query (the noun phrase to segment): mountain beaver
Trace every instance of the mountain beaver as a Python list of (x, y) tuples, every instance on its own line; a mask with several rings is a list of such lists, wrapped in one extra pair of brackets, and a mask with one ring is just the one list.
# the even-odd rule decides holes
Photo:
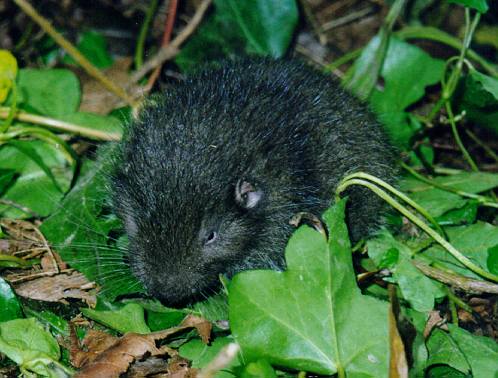
[[(294, 60), (249, 59), (206, 68), (190, 76), (173, 88), (154, 98), (143, 109), (138, 119), (129, 126), (115, 156), (115, 168), (111, 175), (111, 189), (115, 211), (123, 221), (129, 240), (129, 262), (133, 272), (151, 294), (169, 306), (181, 306), (207, 295), (219, 286), (219, 273), (230, 275), (245, 269), (269, 268), (280, 269), (284, 267), (284, 248), (293, 228), (289, 222), (293, 215), (303, 211), (319, 215), (329, 206), (336, 186), (345, 175), (358, 171), (368, 172), (389, 182), (393, 180), (395, 155), (384, 134), (381, 126), (365, 105), (342, 89), (338, 83), (327, 76)], [(352, 240), (358, 240), (377, 227), (383, 208), (382, 201), (366, 189), (354, 186), (347, 191), (349, 198), (347, 220)]]

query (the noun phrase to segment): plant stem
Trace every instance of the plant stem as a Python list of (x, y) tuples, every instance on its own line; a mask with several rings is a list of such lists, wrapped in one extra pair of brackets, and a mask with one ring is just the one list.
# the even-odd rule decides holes
[(484, 196), (472, 193), (465, 192), (439, 183), (424, 176), (414, 170), (414, 169), (403, 162), (401, 162), (401, 167), (407, 171), (417, 179), (430, 185), (442, 190), (447, 191), (459, 195), (463, 197), (474, 199), (478, 201), (481, 205), (489, 207), (493, 207), (498, 208), (498, 204), (491, 198)]
[(359, 57), (360, 56), (363, 49), (359, 47), (359, 49), (354, 50), (345, 54), (328, 64), (324, 67), (324, 71), (328, 73), (328, 72), (332, 72), (339, 68), (342, 65), (346, 63)]
[(460, 137), (454, 117), (450, 102), (446, 101), (445, 105), (452, 131), (454, 137), (457, 144), (465, 159), (470, 166), (473, 171), (478, 172), (479, 169), (469, 153), (465, 147)]
[(448, 297), (459, 307), (470, 313), (474, 312), (473, 311), (471, 307), (454, 294), (452, 290), (448, 288)]
[[(413, 259), (412, 264), (423, 273), (427, 276), (452, 287), (472, 294), (498, 294), (498, 285), (487, 281), (474, 279), (457, 274), (443, 265), (442, 267), (438, 261), (431, 262), (431, 266), (426, 264), (417, 259)], [(467, 311), (472, 312), (472, 309), (468, 310), (469, 306), (462, 302), (462, 304), (455, 300), (455, 301), (459, 306)]]
[[(76, 154), (68, 144), (58, 136), (48, 130), (42, 128), (36, 127), (12, 127), (9, 132), (4, 134), (0, 134), (0, 145), (6, 142), (10, 139), (16, 138), (25, 135), (31, 136), (35, 136), (39, 139), (58, 147), (70, 165), (74, 165), (78, 159), (78, 157)], [(61, 149), (60, 147), (64, 147)]]
[(151, 0), (148, 8), (146, 12), (145, 19), (141, 27), (139, 34), (135, 51), (135, 66), (137, 69), (141, 67), (143, 63), (144, 49), (145, 42), (150, 25), (157, 6), (158, 0)]
[(458, 326), (458, 314), (455, 303), (453, 299), (454, 298), (450, 296), (449, 293), (451, 291), (448, 287), (447, 290), (448, 298), (448, 302), (451, 314), (451, 321), (454, 325)]
[(498, 155), (483, 141), (479, 138), (471, 131), (467, 129), (465, 129), (465, 131), (470, 138), (477, 144), (482, 148), (484, 149), (487, 154), (497, 162), (498, 162)]
[[(37, 115), (21, 111), (19, 111), (14, 115), (15, 119), (24, 122), (32, 123), (62, 131), (77, 134), (94, 140), (113, 141), (120, 140), (121, 135), (117, 133), (111, 133), (98, 130), (94, 130), (83, 126), (63, 121), (47, 117)], [(0, 119), (5, 119), (8, 117), (10, 110), (8, 107), (0, 107)]]
[(29, 262), (25, 260), (12, 255), (0, 254), (0, 262), (3, 261), (15, 263), (21, 266), (22, 267), (30, 267), (32, 264)]
[(180, 45), (182, 45), (186, 40), (195, 30), (202, 20), (204, 15), (211, 4), (212, 0), (203, 0), (201, 4), (198, 7), (194, 15), (185, 27), (174, 39), (171, 43), (166, 46), (161, 47), (159, 51), (153, 57), (146, 61), (144, 63), (140, 68), (132, 74), (131, 79), (132, 82), (137, 82), (149, 72), (169, 59), (171, 59), (178, 54)]
[(345, 181), (356, 178), (368, 180), (382, 187), (390, 192), (405, 202), (421, 214), (427, 219), (431, 222), (441, 235), (445, 238), (447, 238), (446, 234), (435, 219), (430, 215), (428, 211), (414, 201), (406, 195), (399, 191), (389, 184), (382, 180), (374, 176), (367, 173), (362, 172), (358, 172), (344, 177), (342, 181)]
[(103, 86), (130, 105), (130, 106), (134, 107), (138, 104), (134, 99), (127, 94), (125, 90), (110, 80), (96, 67), (83, 56), (78, 49), (58, 32), (56, 30), (47, 19), (40, 15), (32, 6), (28, 1), (24, 0), (13, 0), (27, 15), (41, 27), (41, 29), (51, 36), (57, 44), (58, 44), (91, 76), (98, 80)]
[[(392, 34), (402, 39), (427, 39), (442, 43), (458, 50), (462, 50), (462, 42), (456, 38), (434, 27), (416, 26), (414, 27), (408, 26)], [(467, 54), (470, 59), (478, 63), (485, 71), (494, 76), (498, 76), (498, 67), (497, 67), (483, 58), (474, 51), (468, 48)]]
[(376, 185), (370, 182), (360, 179), (351, 179), (346, 181), (342, 181), (336, 190), (336, 195), (338, 196), (348, 187), (352, 185), (360, 185), (368, 188), (384, 200), (420, 228), (437, 242), (462, 264), (473, 272), (494, 282), (498, 282), (498, 276), (486, 271), (474, 263), (460, 252), (441, 236), (427, 225), (418, 217), (412, 213)]

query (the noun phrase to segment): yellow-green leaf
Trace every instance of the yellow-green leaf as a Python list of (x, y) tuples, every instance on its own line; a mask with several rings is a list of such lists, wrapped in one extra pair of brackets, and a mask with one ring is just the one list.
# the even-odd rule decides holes
[(5, 101), (14, 81), (16, 77), (18, 68), (16, 59), (9, 51), (5, 50), (0, 50), (0, 103)]

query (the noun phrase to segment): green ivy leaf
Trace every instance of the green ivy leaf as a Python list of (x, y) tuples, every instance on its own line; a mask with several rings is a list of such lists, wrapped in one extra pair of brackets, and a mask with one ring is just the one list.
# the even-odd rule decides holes
[(4, 354), (19, 365), (21, 372), (28, 373), (29, 372), (37, 374), (41, 376), (56, 377), (66, 376), (71, 371), (56, 362), (60, 359), (60, 351), (58, 343), (52, 335), (44, 329), (36, 319), (32, 318), (26, 319), (16, 319), (0, 323), (0, 352)]
[(306, 226), (299, 228), (291, 238), (286, 249), (287, 270), (283, 272), (267, 271), (252, 271), (239, 273), (233, 279), (229, 287), (229, 318), (234, 337), (241, 346), (245, 361), (267, 360), (272, 364), (298, 370), (330, 375), (340, 370), (351, 376), (378, 377), (388, 375), (388, 354), (387, 304), (362, 294), (357, 286), (352, 265), (351, 251), (344, 216), (345, 200), (342, 200), (323, 215), (331, 235), (329, 242), (321, 234)]
[(448, 0), (449, 3), (452, 3), (461, 5), (465, 7), (471, 8), (476, 10), (480, 13), (485, 13), (487, 12), (489, 8), (487, 4), (486, 0)]
[(16, 171), (11, 169), (0, 169), (0, 195), (4, 193), (7, 188), (12, 182), (16, 173)]
[[(418, 47), (391, 36), (385, 59), (380, 73), (384, 80), (384, 86), (383, 90), (374, 89), (370, 101), (374, 109), (379, 115), (380, 120), (386, 125), (388, 133), (395, 144), (401, 148), (406, 149), (410, 147), (410, 141), (413, 135), (422, 129), (420, 122), (404, 111), (407, 107), (418, 101), (425, 95), (425, 87), (438, 83), (442, 76), (445, 64), (443, 60), (433, 58)], [(375, 49), (375, 37), (365, 49)]]
[[(46, 216), (60, 206), (59, 202), (63, 196), (63, 192), (68, 190), (73, 173), (73, 168), (68, 165), (63, 153), (53, 146), (39, 140), (19, 141), (15, 146), (6, 143), (0, 147), (0, 169), (14, 170), (18, 176), (13, 184), (9, 185), (2, 198), (27, 208), (42, 216)], [(0, 210), (2, 216), (12, 218), (32, 216), (15, 207), (2, 204)], [(29, 151), (33, 152), (32, 157), (24, 153)], [(38, 163), (32, 159), (37, 154)], [(22, 144), (23, 152), (18, 149)], [(52, 176), (46, 174), (48, 169)], [(54, 180), (58, 183), (58, 187), (54, 184)], [(41, 168), (40, 164), (46, 168)]]
[(442, 364), (451, 366), (451, 367), (464, 373), (470, 373), (470, 367), (465, 357), (465, 356), (459, 348), (457, 344), (449, 334), (439, 329), (435, 329), (431, 334), (427, 342), (427, 346), (429, 353), (429, 358), (427, 362), (427, 366)]
[(144, 316), (144, 311), (143, 307), (136, 303), (128, 303), (118, 310), (106, 311), (99, 311), (88, 308), (82, 308), (81, 310), (84, 315), (121, 333), (133, 332), (143, 334), (150, 333), (150, 330), (145, 321)]
[(454, 226), (464, 224), (470, 224), (474, 223), (477, 217), (477, 212), (479, 205), (478, 201), (472, 200), (468, 200), (465, 205), (460, 208), (453, 209), (447, 212), (436, 218), (436, 220), (440, 225), (445, 226)]
[(459, 111), (465, 110), (466, 118), (482, 126), (492, 130), (498, 134), (498, 79), (481, 73), (472, 68), (459, 87), (458, 91), (459, 95), (454, 98)]
[[(78, 50), (95, 66), (101, 69), (109, 68), (113, 64), (113, 60), (107, 49), (107, 43), (105, 37), (101, 34), (93, 30), (83, 32), (77, 45)], [(65, 55), (63, 61), (65, 63), (72, 64), (76, 64), (76, 62), (70, 55)]]
[[(208, 345), (204, 344), (200, 339), (196, 338), (190, 340), (183, 344), (179, 349), (179, 355), (192, 361), (192, 368), (202, 368), (209, 364), (218, 354), (223, 347), (234, 341), (230, 335), (225, 337), (217, 337)], [(241, 362), (241, 357), (237, 356), (226, 368), (216, 374), (216, 378), (232, 378), (239, 375), (234, 373), (240, 368)]]
[(76, 124), (80, 126), (84, 126), (90, 129), (102, 131), (112, 134), (112, 133), (116, 134), (121, 135), (123, 131), (123, 126), (122, 122), (113, 116), (105, 116), (97, 114), (84, 112), (76, 112), (59, 117), (59, 119), (65, 121)]
[(8, 283), (4, 279), (0, 277), (0, 322), (15, 319), (22, 317), (22, 313), (21, 309), (20, 304), (15, 294)]
[(10, 139), (7, 143), (15, 148), (25, 155), (35, 163), (46, 175), (50, 179), (53, 184), (55, 188), (61, 192), (63, 191), (56, 179), (51, 170), (45, 163), (42, 158), (29, 142), (29, 141)]
[(79, 81), (74, 73), (65, 69), (33, 69), (29, 68), (19, 70), (18, 78), (19, 108), (31, 112), (37, 113), (48, 116), (57, 117), (76, 112), (79, 106), (81, 94)]
[(242, 378), (257, 378), (261, 377), (270, 378), (277, 378), (275, 371), (268, 361), (264, 360), (257, 360), (259, 361), (249, 363), (242, 371), (238, 376)]
[(416, 268), (412, 263), (412, 252), (407, 246), (398, 241), (387, 231), (383, 231), (376, 237), (368, 241), (368, 253), (370, 258), (379, 266), (384, 261), (392, 250), (399, 251), (399, 258), (396, 264), (392, 268), (394, 282), (398, 284), (402, 295), (410, 304), (414, 310), (421, 312), (427, 312), (433, 309), (436, 298), (444, 297), (445, 295), (441, 285), (427, 277)]
[(203, 24), (199, 30), (184, 46), (175, 61), (184, 71), (191, 70), (202, 62), (248, 53), (281, 57), (286, 51), (291, 41), (298, 19), (298, 12), (296, 0), (215, 0), (215, 10), (213, 15)]
[(498, 345), (495, 340), (488, 337), (478, 336), (473, 335), (467, 331), (452, 324), (448, 324), (449, 334), (458, 346), (465, 356), (465, 358), (469, 364), (472, 372), (473, 377), (496, 377), (498, 372), (497, 362), (498, 360)]
[(424, 96), (426, 87), (437, 83), (441, 80), (445, 64), (443, 60), (434, 58), (418, 47), (391, 36), (387, 53), (381, 71), (381, 75), (384, 79), (384, 87), (382, 91), (376, 89), (372, 94), (371, 101), (375, 109), (381, 113), (385, 112), (402, 111), (419, 100)]
[(27, 317), (33, 317), (37, 319), (40, 323), (49, 328), (52, 333), (56, 336), (70, 337), (70, 330), (69, 323), (63, 318), (50, 311), (46, 310), (40, 311), (36, 311), (25, 305), (23, 308)]
[[(408, 193), (411, 198), (429, 211), (432, 216), (437, 217), (452, 209), (462, 208), (467, 202), (467, 200), (456, 194), (440, 189), (436, 188), (430, 184), (426, 183), (409, 176), (403, 178), (400, 183), (400, 187), (402, 191)], [(483, 192), (492, 189), (498, 185), (498, 174), (479, 172), (463, 172), (458, 174), (447, 176), (441, 176), (434, 179), (436, 183), (453, 189), (475, 194)]]
[[(479, 222), (467, 226), (445, 227), (446, 232), (452, 245), (472, 261), (484, 269), (486, 269), (489, 249), (495, 247), (498, 243), (498, 227), (492, 225), (484, 222)], [(436, 260), (450, 269), (464, 275), (477, 278), (479, 277), (463, 266), (452, 256), (439, 246), (434, 246), (424, 251), (424, 254)]]
[(177, 326), (185, 317), (185, 316), (191, 312), (185, 309), (176, 309), (165, 307), (156, 300), (148, 300), (134, 300), (134, 302), (139, 304), (146, 312), (147, 324), (151, 331), (157, 331)]
[(487, 258), (486, 265), (489, 271), (494, 274), (498, 276), (498, 245), (496, 245), (487, 249)]
[(462, 373), (457, 370), (450, 367), (446, 365), (437, 365), (429, 368), (426, 373), (421, 375), (422, 377), (433, 378), (473, 378), (473, 376), (469, 374)]

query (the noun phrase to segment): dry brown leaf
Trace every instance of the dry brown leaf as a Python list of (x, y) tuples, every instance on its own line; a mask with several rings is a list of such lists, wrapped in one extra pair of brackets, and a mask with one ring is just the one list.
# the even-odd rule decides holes
[[(90, 112), (105, 115), (122, 104), (122, 100), (102, 86), (100, 82), (84, 72), (78, 72), (78, 75), (82, 84), (82, 99), (79, 111)], [(124, 88), (128, 86), (130, 81), (129, 74), (129, 70), (133, 61), (132, 57), (125, 57), (116, 60), (114, 64), (103, 72), (110, 80)], [(138, 87), (128, 92), (135, 92), (139, 91)]]
[(118, 377), (127, 371), (131, 363), (147, 354), (154, 356), (161, 355), (162, 351), (156, 347), (154, 340), (146, 335), (132, 333), (128, 333), (115, 342), (107, 349), (101, 353), (90, 363), (86, 365), (74, 376), (75, 378)]
[(197, 377), (197, 369), (190, 367), (190, 363), (188, 360), (178, 356), (174, 356), (176, 357), (171, 358), (168, 364), (168, 373), (167, 378), (193, 378)]
[(202, 340), (205, 344), (209, 344), (212, 327), (212, 324), (207, 320), (201, 317), (196, 316), (192, 315), (189, 315), (182, 321), (181, 326), (190, 327), (196, 328)]
[(132, 364), (126, 374), (126, 378), (139, 378), (148, 376), (159, 377), (167, 377), (168, 371), (168, 362), (162, 358), (158, 357), (150, 357), (143, 361), (138, 361)]
[(69, 273), (37, 278), (26, 282), (19, 283), (14, 287), (17, 294), (24, 297), (36, 300), (52, 302), (57, 302), (68, 303), (64, 300), (68, 298), (84, 300), (89, 306), (94, 307), (96, 302), (95, 294), (90, 294), (87, 290), (96, 287), (91, 283), (79, 272), (74, 271)]
[(408, 366), (404, 344), (398, 329), (398, 324), (397, 319), (399, 315), (400, 308), (399, 307), (399, 303), (394, 285), (389, 285), (389, 296), (390, 302), (388, 316), (390, 347), (389, 378), (408, 378)]
[[(164, 339), (173, 334), (192, 328), (196, 328), (203, 340), (209, 340), (210, 335), (211, 325), (207, 320), (196, 316), (189, 315), (184, 320), (180, 326), (144, 335), (140, 334), (130, 333), (126, 334), (120, 338), (114, 340), (112, 344), (95, 356), (92, 354), (90, 358), (76, 352), (72, 354), (79, 357), (77, 362), (81, 362), (81, 356), (87, 358), (88, 364), (82, 365), (82, 369), (74, 376), (79, 378), (106, 377), (118, 377), (129, 369), (132, 363), (140, 360), (145, 356), (161, 356), (168, 355), (172, 357), (177, 357), (177, 352), (165, 346), (158, 348), (155, 343)], [(168, 366), (168, 373), (164, 376), (177, 378), (186, 377), (195, 377), (194, 372), (187, 366), (186, 370), (184, 361), (178, 365)], [(89, 344), (95, 337), (90, 337), (85, 345), (88, 351), (92, 350), (93, 346)], [(97, 340), (95, 342), (99, 349), (104, 343)], [(105, 342), (109, 341), (105, 335)], [(173, 358), (173, 362), (180, 360)], [(172, 372), (171, 369), (177, 369)]]
[(445, 321), (437, 310), (434, 310), (429, 312), (429, 317), (426, 324), (423, 334), (425, 340), (428, 337), (432, 331), (433, 328), (439, 326), (444, 325)]
[(7, 235), (8, 239), (3, 239), (0, 248), (1, 252), (17, 256), (18, 257), (33, 257), (45, 252), (47, 248), (47, 243), (43, 236), (39, 231), (36, 225), (29, 221), (10, 219), (0, 219), (0, 224), (3, 230)]
[(74, 325), (70, 322), (70, 339), (71, 343), (70, 348), (70, 359), (71, 363), (74, 367), (79, 368), (94, 361), (98, 355), (115, 344), (118, 338), (108, 334), (102, 331), (90, 329), (86, 335), (82, 342), (82, 347), (80, 344), (76, 334)]

